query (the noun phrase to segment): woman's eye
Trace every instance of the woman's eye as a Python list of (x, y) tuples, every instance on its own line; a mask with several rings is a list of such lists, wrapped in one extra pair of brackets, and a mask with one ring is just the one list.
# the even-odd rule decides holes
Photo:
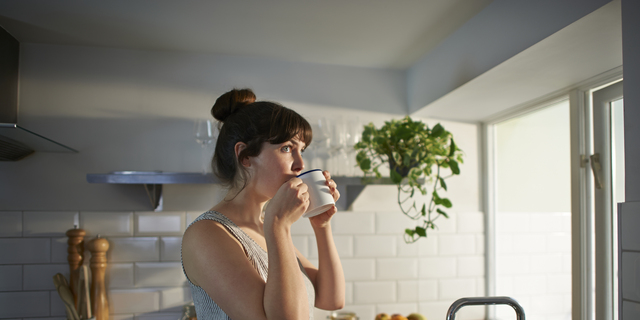
[(282, 149), (282, 151), (286, 152), (290, 152), (291, 151), (291, 147), (289, 146), (284, 146)]

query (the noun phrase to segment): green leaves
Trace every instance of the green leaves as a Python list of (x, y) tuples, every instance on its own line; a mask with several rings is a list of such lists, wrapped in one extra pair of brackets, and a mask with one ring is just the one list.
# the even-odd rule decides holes
[(446, 132), (442, 126), (438, 123), (437, 125), (433, 127), (431, 134), (435, 137), (440, 137)]
[(457, 149), (457, 147), (453, 139), (454, 138), (451, 138), (451, 142), (449, 150), (450, 150), (448, 156), (451, 157), (455, 154), (455, 152)]
[(441, 177), (439, 177), (440, 184), (442, 188), (446, 191), (447, 190), (447, 186), (443, 178)]
[[(405, 241), (412, 242), (427, 236), (427, 230), (437, 228), (434, 221), (441, 216), (448, 218), (448, 214), (443, 209), (451, 208), (452, 204), (449, 199), (440, 197), (436, 190), (447, 191), (446, 178), (460, 174), (460, 165), (462, 161), (462, 153), (455, 142), (451, 134), (439, 123), (430, 128), (422, 121), (414, 120), (408, 116), (399, 120), (393, 119), (385, 122), (379, 129), (371, 123), (363, 127), (362, 138), (353, 148), (357, 151), (356, 160), (361, 170), (365, 173), (365, 177), (374, 176), (381, 178), (379, 167), (388, 165), (390, 178), (398, 187), (398, 204), (403, 214), (412, 219), (421, 221), (421, 224), (412, 229), (405, 229)], [(426, 202), (417, 205), (418, 198), (413, 197), (418, 194), (427, 195), (431, 191), (431, 199)]]
[(407, 126), (399, 126), (394, 135), (399, 139), (402, 140), (406, 140), (404, 141), (411, 139), (413, 136), (413, 130)]
[(390, 177), (392, 181), (396, 184), (400, 184), (403, 178), (396, 170), (391, 170), (390, 173)]
[(367, 157), (367, 155), (365, 151), (359, 151), (356, 156), (356, 160), (361, 170), (366, 171), (364, 172), (371, 170), (371, 159)]
[(453, 174), (458, 175), (460, 174), (460, 170), (458, 164), (455, 160), (450, 159), (449, 162), (449, 167), (450, 167)]
[(445, 212), (438, 208), (436, 211), (440, 214), (444, 216), (445, 218), (449, 218), (449, 217), (446, 212)]

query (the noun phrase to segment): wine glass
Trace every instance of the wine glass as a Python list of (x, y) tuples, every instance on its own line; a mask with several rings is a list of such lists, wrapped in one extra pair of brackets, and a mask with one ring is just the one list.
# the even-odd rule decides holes
[(329, 170), (326, 163), (329, 157), (329, 151), (330, 135), (329, 122), (326, 117), (321, 117), (311, 121), (311, 125), (313, 133), (313, 141), (310, 146), (312, 151), (313, 159), (310, 169), (313, 168), (323, 168), (321, 169)]
[(331, 167), (335, 175), (346, 175), (345, 166), (347, 159), (346, 151), (345, 151), (347, 140), (347, 131), (344, 119), (341, 115), (332, 116), (331, 122), (330, 141), (329, 146), (330, 144)]
[(346, 148), (348, 155), (348, 161), (347, 165), (348, 169), (348, 174), (351, 176), (356, 176), (359, 171), (355, 168), (357, 168), (356, 158), (355, 160), (356, 151), (354, 147), (357, 143), (361, 141), (362, 135), (363, 127), (362, 123), (357, 115), (348, 116), (346, 121), (347, 125), (347, 129)]
[(214, 144), (218, 134), (217, 129), (213, 120), (205, 119), (196, 119), (194, 127), (194, 134), (197, 142), (201, 145), (202, 157), (202, 174), (207, 174), (209, 171), (210, 156), (208, 150), (210, 146)]

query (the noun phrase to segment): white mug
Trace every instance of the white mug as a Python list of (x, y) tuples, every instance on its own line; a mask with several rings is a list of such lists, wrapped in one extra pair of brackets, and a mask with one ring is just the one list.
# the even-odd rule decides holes
[(330, 209), (335, 203), (329, 188), (326, 184), (326, 179), (321, 169), (314, 169), (305, 172), (297, 176), (299, 178), (308, 186), (308, 192), (310, 196), (310, 204), (303, 216), (304, 218), (309, 218), (322, 213)]

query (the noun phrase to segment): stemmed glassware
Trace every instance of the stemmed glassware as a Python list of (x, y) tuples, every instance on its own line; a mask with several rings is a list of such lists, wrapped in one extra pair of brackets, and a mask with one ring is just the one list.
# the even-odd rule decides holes
[(346, 164), (347, 170), (346, 174), (350, 176), (356, 176), (358, 171), (356, 167), (356, 163), (355, 158), (356, 152), (354, 148), (355, 144), (361, 141), (363, 126), (358, 116), (348, 116), (346, 122), (346, 144), (347, 162)]
[(339, 115), (333, 117), (331, 120), (330, 154), (331, 158), (331, 163), (330, 168), (335, 175), (346, 175), (345, 169), (348, 162), (348, 158), (346, 153), (347, 133), (346, 125), (343, 117)]
[(352, 115), (353, 116), (332, 115), (334, 116), (316, 118), (309, 121), (313, 131), (313, 142), (307, 149), (305, 153), (305, 161), (307, 168), (321, 168), (329, 170), (334, 176), (355, 176), (357, 172), (356, 166), (354, 145), (361, 140), (362, 125), (358, 116)]
[(327, 118), (323, 117), (310, 121), (313, 132), (313, 141), (309, 147), (310, 155), (311, 160), (308, 165), (308, 169), (330, 169), (327, 167), (329, 158), (330, 132), (330, 124)]
[(210, 146), (214, 145), (215, 140), (216, 141), (218, 133), (215, 120), (203, 119), (196, 119), (194, 127), (194, 133), (196, 141), (201, 145), (202, 157), (202, 174), (207, 174), (210, 170), (210, 163), (211, 153), (209, 152)]

